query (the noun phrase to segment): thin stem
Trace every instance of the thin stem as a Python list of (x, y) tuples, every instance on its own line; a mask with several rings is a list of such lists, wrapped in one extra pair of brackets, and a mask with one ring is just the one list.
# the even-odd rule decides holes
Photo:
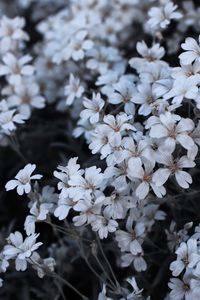
[(84, 300), (90, 300), (89, 298), (84, 295), (78, 290), (69, 282), (61, 277), (60, 275), (45, 268), (37, 262), (33, 260), (30, 257), (28, 261), (31, 262), (32, 265), (35, 265), (44, 270), (45, 274), (61, 282), (72, 290), (77, 294)]
[(97, 242), (100, 250), (105, 261), (106, 262), (109, 269), (112, 275), (114, 280), (115, 280), (115, 282), (118, 287), (120, 286), (118, 281), (110, 264), (105, 254), (103, 249), (99, 238), (97, 234), (96, 233), (97, 238)]
[(97, 256), (97, 254), (96, 256), (93, 252), (93, 255), (95, 258), (99, 266), (103, 272), (105, 276), (110, 282), (110, 283), (115, 290), (116, 288), (116, 287), (114, 283), (110, 277), (105, 270), (102, 264), (99, 260)]
[(62, 289), (59, 283), (59, 281), (58, 283), (56, 279), (55, 282), (54, 280), (55, 284), (57, 287), (60, 294), (63, 299), (64, 300), (66, 300), (66, 298)]
[[(63, 227), (56, 224), (52, 223), (48, 221), (44, 221), (45, 223), (50, 225), (51, 227), (52, 225), (52, 228), (57, 230), (62, 233), (75, 238), (78, 239), (80, 238), (77, 234), (73, 234), (73, 233), (68, 231), (64, 228)], [(86, 242), (87, 242), (91, 243), (92, 242), (88, 239), (83, 238), (81, 237), (81, 239), (85, 241)]]
[(99, 280), (102, 281), (102, 278), (101, 277), (92, 266), (87, 259), (87, 258), (82, 255), (82, 257), (87, 265), (88, 267)]
[(69, 282), (61, 277), (61, 276), (56, 273), (51, 273), (53, 274), (49, 275), (56, 279), (60, 281), (75, 292), (77, 294), (84, 300), (89, 300), (89, 298), (84, 295), (78, 290)]
[(109, 113), (113, 115), (119, 112), (120, 110), (124, 105), (124, 103), (121, 103), (121, 104), (116, 107), (118, 108), (116, 108), (112, 111)]
[[(91, 271), (100, 281), (101, 282), (102, 282), (102, 278), (93, 267), (90, 263), (85, 254), (84, 253), (82, 242), (80, 239), (79, 244), (79, 246), (81, 251), (80, 252), (81, 256), (87, 265), (88, 267)], [(110, 289), (114, 289), (113, 288), (108, 282), (107, 285)]]
[(28, 161), (25, 157), (21, 152), (19, 148), (19, 146), (17, 142), (16, 141), (16, 137), (12, 136), (10, 136), (10, 145), (11, 147), (26, 164), (28, 163)]

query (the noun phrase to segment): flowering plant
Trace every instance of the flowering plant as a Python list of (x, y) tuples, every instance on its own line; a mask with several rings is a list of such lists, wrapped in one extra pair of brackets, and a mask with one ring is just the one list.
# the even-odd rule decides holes
[(14, 0), (0, 3), (0, 167), (1, 173), (0, 210), (0, 298), (7, 300), (13, 298), (27, 300), (32, 299), (157, 300), (200, 300), (200, 248), (199, 181), (200, 111), (200, 4), (191, 0), (98, 0)]

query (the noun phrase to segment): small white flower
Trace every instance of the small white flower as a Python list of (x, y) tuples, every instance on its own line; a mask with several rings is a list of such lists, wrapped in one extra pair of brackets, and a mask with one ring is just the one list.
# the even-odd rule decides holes
[(183, 281), (177, 278), (171, 278), (169, 283), (168, 284), (168, 285), (171, 290), (170, 294), (170, 299), (175, 300), (184, 300), (182, 299), (188, 300), (192, 300), (194, 299), (192, 295), (191, 282), (191, 278), (187, 274), (183, 276)]
[[(182, 64), (185, 65), (191, 64), (194, 61), (200, 61), (200, 46), (196, 41), (196, 40), (190, 37), (188, 37), (187, 39), (186, 37), (185, 43), (181, 44), (181, 47), (187, 52), (181, 53), (179, 57)], [(199, 44), (200, 42), (200, 35), (199, 37)]]
[(174, 19), (178, 19), (182, 18), (182, 14), (178, 12), (174, 11), (177, 9), (177, 5), (174, 5), (173, 2), (168, 1), (170, 2), (166, 3), (163, 7), (152, 7), (149, 12), (148, 15), (149, 13), (150, 18), (147, 24), (153, 29), (164, 29), (170, 24), (170, 20)]
[(12, 53), (7, 53), (2, 59), (4, 64), (0, 64), (0, 76), (4, 75), (8, 76), (8, 80), (10, 84), (14, 85), (18, 85), (21, 81), (21, 77), (24, 76), (29, 76), (33, 75), (34, 71), (34, 67), (32, 65), (28, 65), (26, 64), (32, 60), (32, 57), (28, 55), (23, 56), (20, 58), (15, 57)]
[(95, 199), (95, 200), (91, 198), (92, 197), (87, 195), (82, 201), (82, 199), (78, 201), (76, 205), (74, 205), (73, 209), (76, 211), (80, 212), (80, 215), (74, 217), (73, 219), (75, 226), (81, 226), (86, 223), (86, 224), (90, 224), (94, 221), (95, 221), (98, 215), (100, 214), (102, 205), (105, 198), (104, 196), (101, 196)]
[(65, 60), (67, 60), (71, 58), (75, 61), (78, 61), (84, 58), (85, 54), (85, 51), (90, 49), (92, 48), (94, 44), (91, 40), (87, 39), (86, 38), (88, 34), (89, 33), (85, 30), (81, 30), (71, 37), (71, 40), (65, 52)]
[(164, 187), (162, 186), (156, 186), (152, 179), (153, 177), (153, 170), (155, 166), (154, 162), (149, 161), (144, 159), (144, 169), (142, 166), (142, 161), (138, 159), (130, 158), (128, 162), (128, 174), (129, 178), (133, 180), (138, 178), (140, 182), (135, 191), (136, 195), (139, 199), (144, 199), (148, 194), (150, 190), (150, 186), (152, 188), (157, 197), (161, 197), (165, 195), (166, 191)]
[(164, 168), (159, 168), (153, 175), (152, 179), (157, 186), (162, 186), (168, 179), (170, 175), (174, 175), (178, 184), (183, 188), (187, 189), (192, 182), (192, 178), (190, 174), (185, 171), (181, 170), (184, 168), (191, 168), (195, 166), (195, 163), (186, 156), (183, 156), (175, 161), (172, 155), (161, 154), (157, 159), (158, 163), (164, 164)]
[(132, 262), (136, 271), (141, 272), (146, 270), (147, 268), (147, 264), (143, 257), (143, 253), (139, 253), (138, 255), (134, 255), (131, 253), (126, 253), (121, 256), (122, 263), (122, 267), (128, 267)]
[(36, 166), (35, 164), (27, 164), (24, 168), (19, 171), (15, 177), (15, 179), (8, 181), (5, 187), (7, 191), (17, 188), (17, 192), (19, 195), (23, 195), (24, 193), (28, 194), (31, 190), (31, 180), (38, 180), (42, 178), (42, 175), (38, 174), (36, 175), (32, 175), (33, 171), (35, 170)]
[(16, 109), (13, 109), (11, 110), (0, 112), (0, 126), (6, 134), (10, 135), (12, 131), (13, 132), (17, 128), (15, 124), (24, 124), (24, 122), (26, 119), (26, 117), (20, 114), (16, 113)]
[(200, 256), (197, 252), (197, 241), (194, 239), (190, 239), (186, 242), (188, 243), (181, 243), (179, 247), (176, 251), (177, 257), (176, 261), (173, 261), (170, 265), (170, 270), (172, 271), (172, 275), (177, 277), (185, 268), (194, 268), (198, 261), (200, 261)]
[(104, 117), (103, 120), (105, 124), (104, 126), (108, 129), (108, 139), (111, 145), (114, 144), (118, 144), (118, 146), (120, 145), (123, 134), (125, 131), (126, 130), (136, 131), (136, 129), (133, 125), (129, 123), (129, 120), (133, 118), (132, 117), (131, 115), (129, 116), (124, 113), (120, 113), (114, 117), (113, 115), (109, 114)]
[(151, 48), (148, 48), (148, 47), (144, 41), (141, 42), (137, 42), (136, 49), (137, 47), (137, 51), (143, 58), (134, 57), (129, 60), (129, 63), (132, 68), (136, 69), (139, 73), (142, 71), (144, 71), (144, 68), (146, 65), (153, 64), (152, 68), (153, 67), (157, 66), (158, 62), (160, 65), (160, 63), (166, 67), (167, 64), (164, 62), (161, 63), (160, 59), (164, 56), (165, 52), (165, 49), (158, 44), (159, 43), (153, 45)]
[[(176, 67), (172, 69), (172, 76), (177, 84), (180, 82), (180, 84), (186, 81), (190, 81), (194, 85), (195, 81), (197, 84), (200, 80), (200, 61), (197, 60), (192, 64), (185, 65), (181, 63), (181, 67)], [(174, 85), (175, 87), (175, 82)], [(192, 82), (191, 80), (192, 78)]]
[(70, 73), (69, 84), (65, 86), (65, 96), (67, 96), (66, 105), (70, 106), (76, 98), (80, 98), (82, 95), (84, 91), (83, 85), (82, 87), (80, 84), (80, 79), (73, 76), (75, 75), (71, 74)]
[(126, 210), (125, 208), (124, 201), (126, 198), (126, 192), (124, 191), (120, 191), (114, 190), (111, 195), (105, 199), (104, 203), (106, 206), (104, 210), (104, 212), (109, 218), (118, 219), (124, 219), (126, 214)]
[(89, 149), (93, 151), (91, 152), (94, 154), (99, 152), (101, 155), (101, 159), (103, 159), (107, 157), (112, 151), (112, 147), (110, 143), (109, 142), (108, 137), (110, 133), (110, 129), (108, 126), (102, 125), (98, 125), (91, 134), (91, 140), (89, 145)]
[(54, 215), (60, 220), (62, 220), (66, 218), (67, 217), (70, 210), (75, 204), (70, 198), (62, 196), (62, 193), (59, 198), (58, 205), (54, 212)]
[(121, 80), (119, 83), (113, 84), (113, 86), (115, 90), (115, 92), (110, 95), (109, 95), (108, 99), (110, 103), (116, 105), (122, 103), (124, 104), (124, 111), (129, 115), (134, 115), (135, 113), (135, 106), (133, 102), (133, 96), (135, 92), (135, 86), (131, 81), (125, 80)]
[(145, 230), (145, 227), (143, 223), (137, 223), (133, 230), (129, 230), (129, 232), (118, 230), (116, 232), (116, 239), (120, 248), (122, 252), (130, 252), (134, 255), (136, 255), (143, 252), (141, 245), (143, 243), (143, 239)]
[(181, 146), (187, 150), (194, 146), (194, 142), (192, 138), (189, 136), (189, 132), (193, 130), (194, 128), (194, 122), (189, 118), (182, 118), (178, 117), (179, 120), (177, 120), (177, 115), (174, 115), (169, 112), (164, 113), (166, 114), (161, 114), (159, 118), (158, 119), (154, 117), (153, 117), (148, 120), (149, 122), (155, 120), (155, 123), (151, 125), (151, 129), (149, 133), (150, 137), (155, 138), (165, 138), (165, 140), (163, 144), (163, 148), (166, 147), (171, 154), (174, 150), (177, 142), (178, 143), (182, 145)]
[(35, 224), (37, 221), (41, 221), (46, 220), (48, 214), (50, 209), (54, 206), (53, 205), (52, 203), (46, 203), (38, 204), (36, 201), (31, 208), (30, 213), (32, 214), (27, 216), (25, 221), (24, 226), (27, 235), (29, 235), (35, 233)]
[(95, 94), (94, 92), (91, 100), (87, 98), (84, 98), (83, 103), (85, 109), (81, 111), (80, 117), (86, 120), (87, 120), (88, 118), (92, 125), (98, 122), (100, 117), (100, 113), (105, 104), (105, 101), (101, 98), (101, 94), (99, 93)]
[(97, 216), (95, 220), (91, 222), (92, 230), (98, 232), (100, 239), (103, 239), (108, 237), (108, 233), (111, 232), (111, 233), (115, 232), (118, 226), (118, 223), (114, 220), (110, 219), (105, 216)]
[(106, 296), (106, 285), (104, 284), (101, 292), (99, 293), (98, 298), (97, 300), (112, 300), (112, 299)]
[(159, 99), (153, 89), (153, 86), (149, 84), (142, 84), (137, 86), (137, 90), (138, 90), (133, 96), (133, 97), (132, 101), (137, 104), (140, 104), (139, 111), (138, 111), (140, 115), (144, 115), (145, 116), (149, 115), (156, 106), (157, 104), (157, 100)]
[(18, 270), (25, 271), (27, 267), (27, 259), (31, 256), (33, 252), (39, 248), (42, 244), (41, 242), (36, 243), (36, 240), (39, 235), (40, 234), (36, 234), (30, 235), (28, 238), (27, 236), (23, 242), (23, 237), (21, 233), (17, 231), (15, 233), (11, 233), (8, 238), (8, 240), (9, 244), (5, 246), (3, 250), (3, 254), (8, 260), (13, 259), (15, 259), (16, 271), (20, 271)]
[(169, 92), (164, 95), (164, 99), (167, 100), (171, 98), (173, 98), (172, 103), (178, 105), (182, 103), (185, 99), (189, 99), (196, 100), (198, 96), (198, 89), (197, 84), (198, 82), (195, 77), (191, 77), (182, 81), (181, 78), (180, 78), (174, 82), (174, 84), (172, 88)]
[(71, 176), (69, 182), (68, 182), (70, 186), (68, 189), (69, 193), (69, 195), (73, 200), (77, 200), (85, 198), (84, 197), (84, 195), (90, 195), (91, 193), (95, 193), (96, 190), (101, 189), (104, 185), (104, 177), (102, 172), (101, 174), (101, 169), (94, 166), (93, 167), (87, 168), (86, 167), (84, 177), (78, 173)]
[(5, 53), (8, 51), (12, 51), (16, 49), (16, 42), (29, 40), (28, 34), (24, 32), (22, 28), (25, 26), (25, 19), (20, 17), (16, 17), (12, 19), (9, 18), (5, 16), (3, 16), (0, 21), (0, 47), (1, 51), (0, 52)]
[(34, 108), (41, 109), (45, 107), (45, 99), (39, 93), (39, 88), (38, 84), (34, 81), (32, 77), (26, 77), (21, 80), (20, 84), (16, 85), (14, 88), (14, 92), (11, 90), (9, 93), (8, 102), (10, 105), (14, 105), (18, 107), (19, 108), (19, 112), (28, 118), (30, 117), (31, 113), (31, 108)]

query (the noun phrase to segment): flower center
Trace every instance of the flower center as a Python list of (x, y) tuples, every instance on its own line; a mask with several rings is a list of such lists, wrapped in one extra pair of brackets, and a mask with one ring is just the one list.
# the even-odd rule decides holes
[(176, 139), (177, 133), (176, 134), (175, 130), (172, 130), (168, 132), (168, 136), (174, 139)]

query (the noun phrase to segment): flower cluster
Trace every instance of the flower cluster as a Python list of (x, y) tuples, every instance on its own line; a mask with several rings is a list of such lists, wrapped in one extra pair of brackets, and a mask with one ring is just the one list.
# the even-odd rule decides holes
[(174, 277), (170, 279), (169, 286), (171, 290), (170, 295), (172, 299), (198, 299), (200, 296), (200, 260), (199, 237), (200, 239), (199, 232), (199, 227), (195, 227), (195, 234), (190, 237), (187, 241), (180, 243), (177, 247), (175, 252), (176, 256), (176, 260), (173, 261), (170, 265), (170, 269)]
[[(48, 286), (33, 288), (34, 297), (40, 299), (65, 297), (64, 285), (83, 299), (114, 300), (164, 299), (171, 300), (198, 300), (200, 296), (200, 238), (198, 194), (199, 187), (200, 105), (200, 46), (199, 23), (200, 9), (192, 1), (148, 0), (56, 0), (14, 0), (12, 4), (0, 3), (0, 150), (5, 157), (2, 161), (2, 168), (6, 174), (3, 180), (2, 198), (14, 199), (21, 208), (19, 218), (6, 221), (6, 228), (0, 232), (0, 271), (4, 279), (12, 272), (36, 270), (39, 278), (50, 277), (46, 282)], [(80, 272), (91, 272), (94, 288), (88, 287), (88, 296), (82, 295), (83, 286), (70, 283), (83, 281), (77, 273), (77, 266), (81, 265)], [(43, 175), (37, 174), (36, 165)], [(38, 236), (44, 242), (36, 242)], [(158, 264), (158, 260), (163, 261), (162, 267)], [(190, 233), (195, 225), (195, 234)], [(27, 234), (24, 239), (21, 229)], [(169, 268), (173, 277), (169, 279)], [(4, 289), (3, 278), (0, 285)]]

